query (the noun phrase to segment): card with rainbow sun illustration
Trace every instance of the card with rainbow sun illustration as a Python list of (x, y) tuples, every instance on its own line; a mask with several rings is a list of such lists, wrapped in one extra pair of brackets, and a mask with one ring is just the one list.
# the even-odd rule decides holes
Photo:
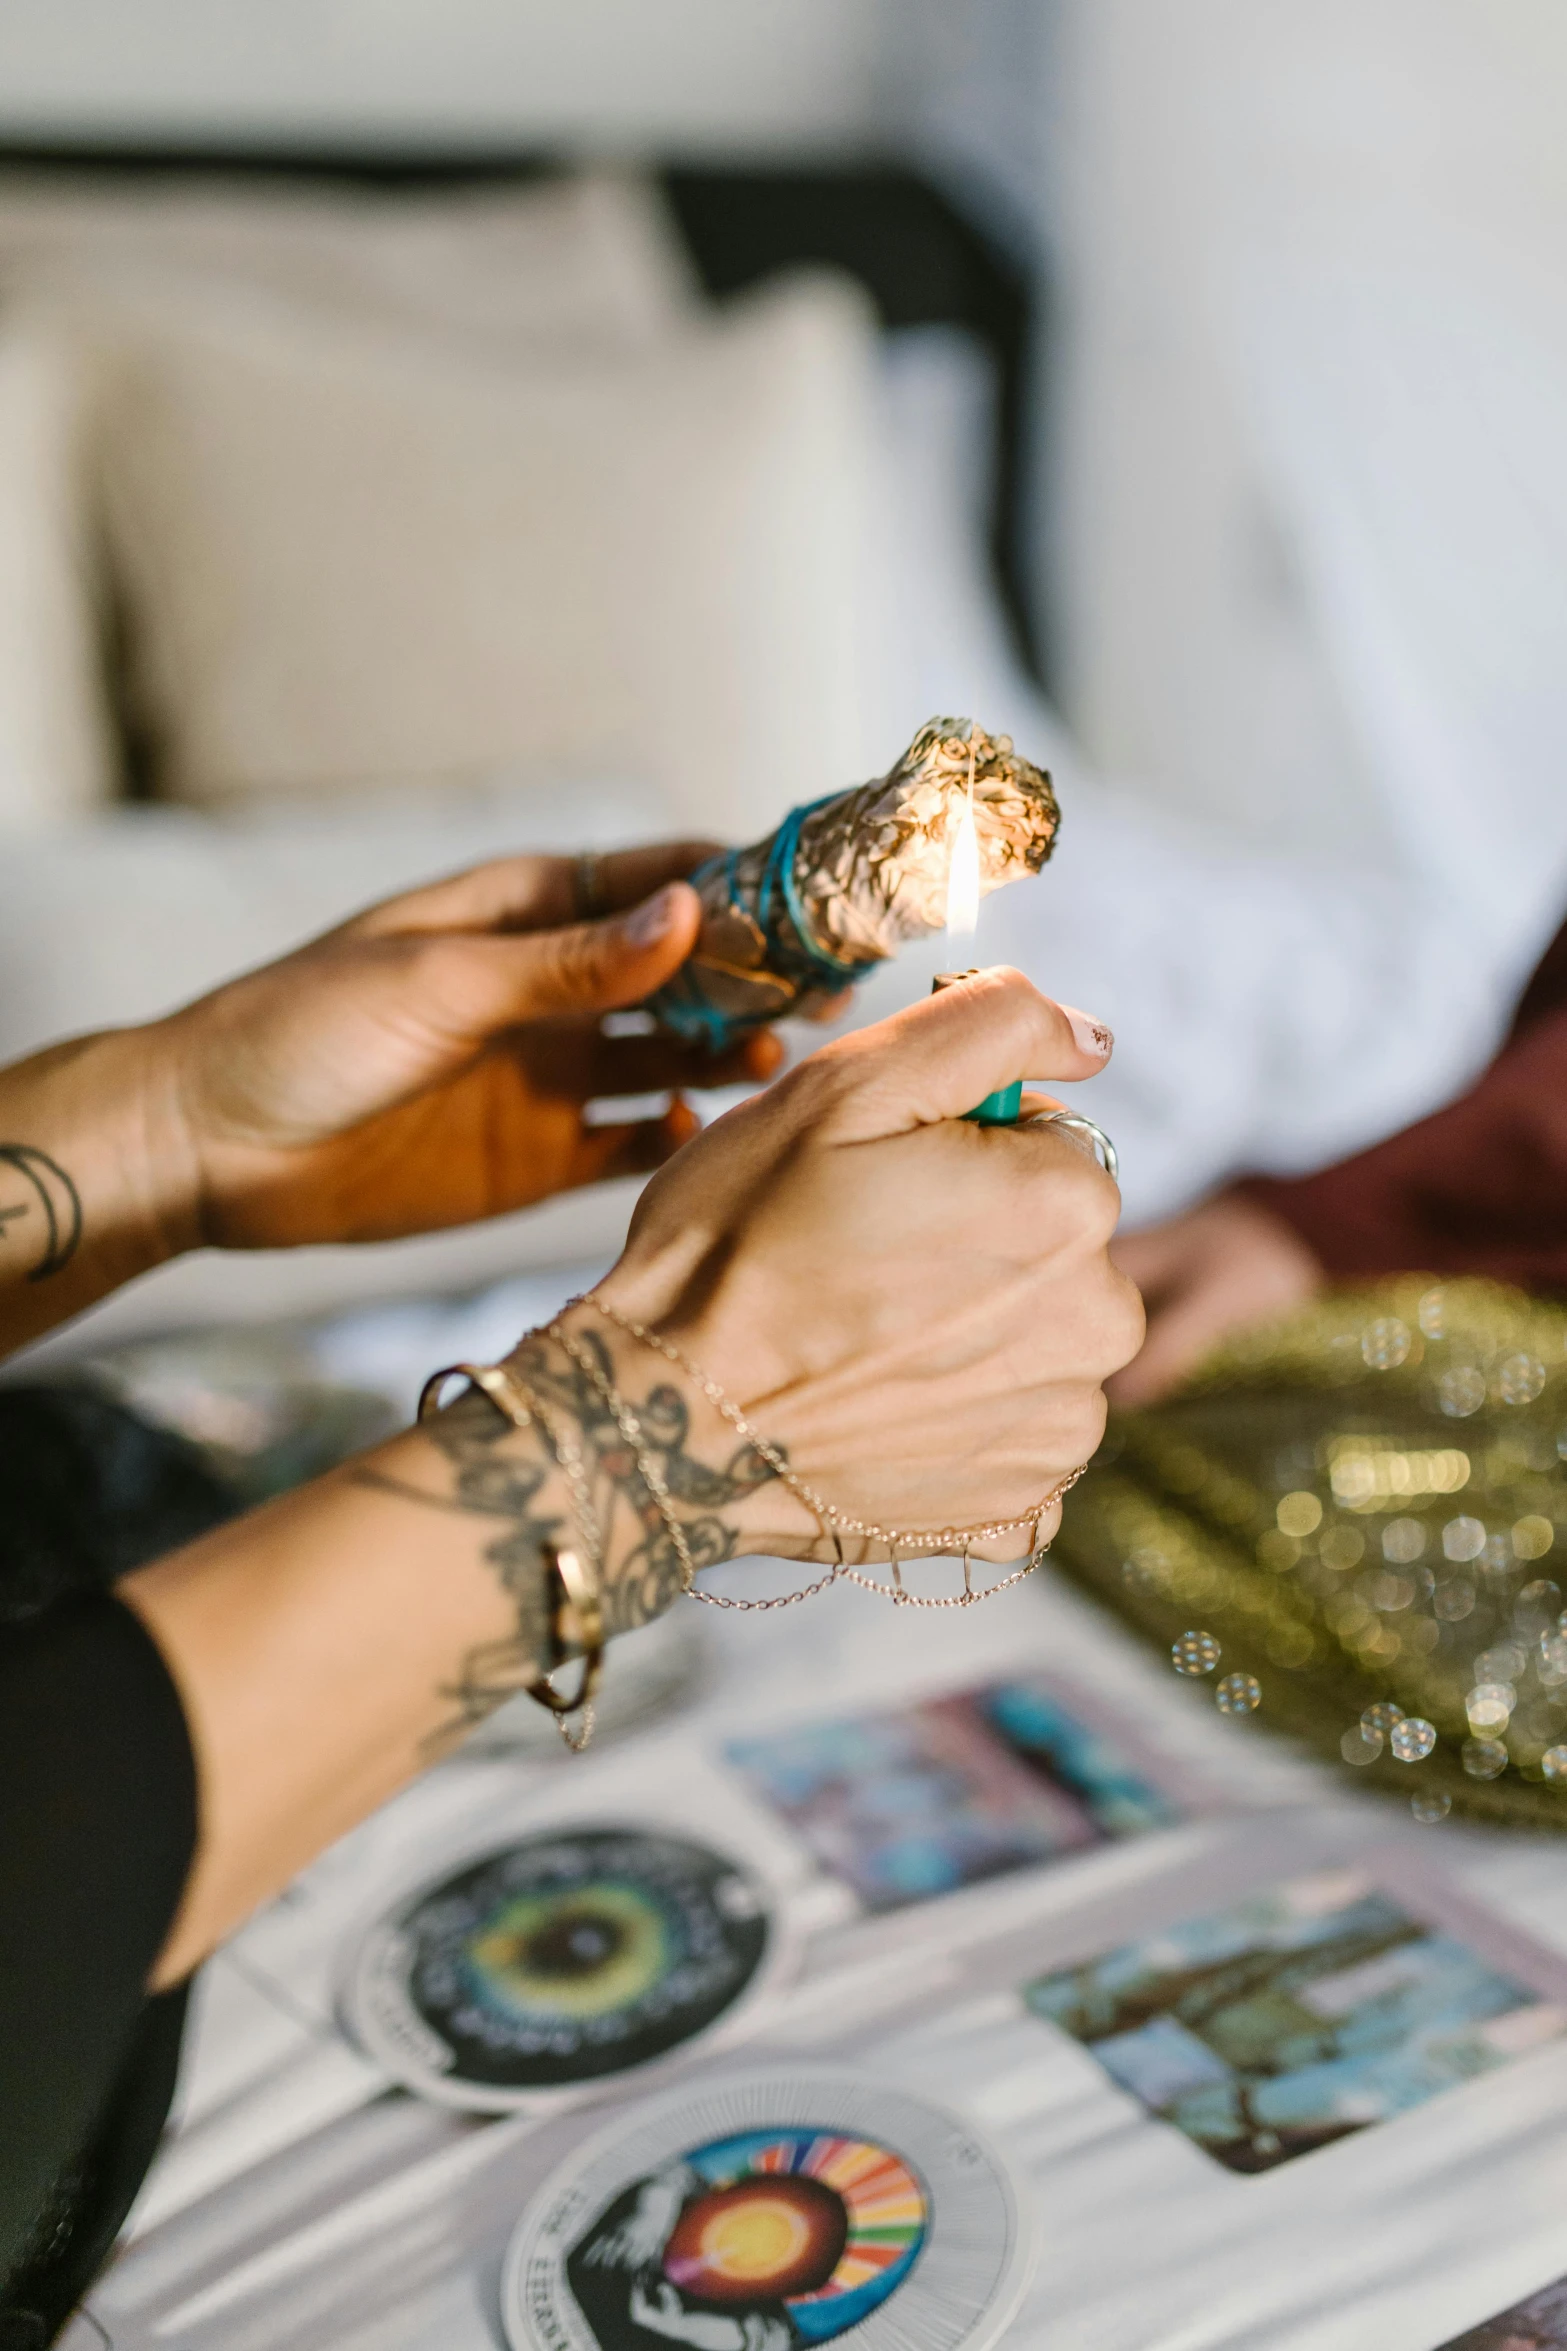
[(1010, 2181), (996, 2153), (955, 2115), (876, 2081), (801, 2073), (739, 2075), (636, 2108), (582, 2151), (519, 2225), (508, 2259), (502, 2306), (514, 2351), (650, 2351), (673, 2342), (700, 2351), (801, 2351), (831, 2342), (872, 2351), (983, 2351), (1009, 2320), (1027, 2280), (1027, 2245)]

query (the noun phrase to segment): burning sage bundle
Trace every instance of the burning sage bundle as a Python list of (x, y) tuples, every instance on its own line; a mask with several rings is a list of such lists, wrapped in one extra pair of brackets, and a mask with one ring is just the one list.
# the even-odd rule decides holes
[(691, 876), (706, 916), (693, 955), (648, 1004), (664, 1027), (719, 1050), (745, 1032), (842, 990), (908, 943), (941, 929), (946, 919), (948, 880), (957, 833), (966, 812), (972, 809), (981, 895), (1040, 870), (1054, 847), (1060, 813), (1048, 774), (1017, 754), (1009, 737), (989, 735), (971, 720), (945, 717), (928, 721), (886, 776), (795, 809), (766, 840), (711, 858)]

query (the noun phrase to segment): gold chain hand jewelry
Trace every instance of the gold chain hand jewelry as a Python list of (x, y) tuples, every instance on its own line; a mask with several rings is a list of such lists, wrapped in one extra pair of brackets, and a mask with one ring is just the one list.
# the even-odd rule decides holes
[(639, 1420), (587, 1351), (557, 1320), (546, 1333), (562, 1347), (604, 1401), (635, 1458), (639, 1472), (652, 1495), (681, 1566), (683, 1593), (699, 1602), (738, 1612), (764, 1612), (807, 1599), (828, 1588), (846, 1569), (837, 1537), (822, 1529), (834, 1543), (838, 1562), (827, 1576), (799, 1591), (761, 1600), (743, 1600), (703, 1591), (695, 1585), (696, 1567), (685, 1531), (677, 1516), (669, 1488), (647, 1446)]
[(638, 1471), (653, 1498), (680, 1563), (683, 1590), (689, 1592), (693, 1587), (696, 1569), (685, 1533), (674, 1513), (667, 1482), (652, 1457), (638, 1419), (593, 1358), (590, 1350), (580, 1345), (559, 1321), (548, 1327), (547, 1335), (555, 1340), (601, 1398), (634, 1457)]
[[(904, 1605), (932, 1608), (964, 1607), (1007, 1589), (1027, 1576), (1044, 1552), (1038, 1533), (1045, 1513), (1085, 1474), (1087, 1463), (1073, 1470), (1024, 1515), (981, 1525), (930, 1530), (888, 1528), (841, 1511), (798, 1476), (778, 1449), (765, 1439), (713, 1379), (670, 1341), (590, 1292), (572, 1303), (587, 1306), (681, 1370), (834, 1538), (839, 1561), (820, 1589), (840, 1576)], [(898, 1553), (962, 1554), (964, 1562), (964, 1592), (945, 1598), (925, 1598), (909, 1593), (902, 1584)], [(1008, 1576), (978, 1592), (973, 1590), (969, 1555), (974, 1544), (1026, 1528), (1032, 1528), (1030, 1557)], [(891, 1586), (863, 1575), (842, 1563), (840, 1532), (887, 1545), (894, 1569)], [(805, 1592), (788, 1599), (809, 1597)]]

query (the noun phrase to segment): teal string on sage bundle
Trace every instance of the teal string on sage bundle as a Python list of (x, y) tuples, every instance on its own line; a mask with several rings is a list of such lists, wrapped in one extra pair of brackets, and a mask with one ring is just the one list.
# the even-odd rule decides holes
[(1053, 850), (1061, 818), (1049, 775), (1019, 755), (1006, 735), (991, 736), (967, 718), (936, 718), (926, 723), (885, 777), (797, 806), (765, 840), (707, 860), (691, 877), (705, 912), (692, 957), (647, 1003), (662, 1027), (718, 1052), (754, 1029), (842, 992), (906, 945), (943, 929), (954, 844), (965, 810), (972, 808), (981, 895), (1039, 871)]

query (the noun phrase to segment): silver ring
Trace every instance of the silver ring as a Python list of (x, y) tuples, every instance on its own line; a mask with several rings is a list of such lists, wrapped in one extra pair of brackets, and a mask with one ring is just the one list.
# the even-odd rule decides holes
[(1118, 1153), (1108, 1135), (1094, 1122), (1078, 1113), (1059, 1109), (1040, 1113), (1023, 1123), (1033, 1127), (1056, 1126), (1072, 1136), (1083, 1138), (1100, 1166), (1113, 1182), (1118, 1182)]

